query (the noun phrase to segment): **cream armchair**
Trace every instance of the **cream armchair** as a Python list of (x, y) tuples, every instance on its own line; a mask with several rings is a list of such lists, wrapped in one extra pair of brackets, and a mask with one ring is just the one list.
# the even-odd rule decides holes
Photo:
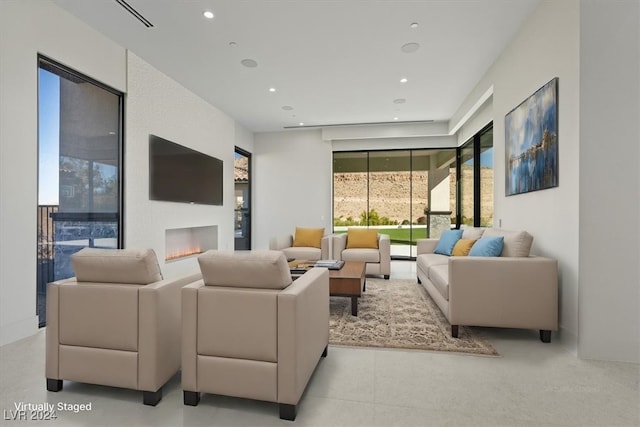
[(199, 274), (173, 280), (163, 280), (154, 250), (110, 250), (85, 248), (70, 257), (76, 277), (48, 284), (47, 297), (46, 360), (47, 390), (56, 392), (62, 389), (64, 380), (119, 387), (143, 391), (143, 404), (155, 406), (162, 399), (162, 386), (180, 369), (180, 287), (199, 279)]
[(279, 403), (280, 419), (295, 420), (298, 403), (319, 360), (327, 354), (329, 330), (329, 274), (327, 269), (312, 269), (292, 283), (290, 271), (284, 255), (277, 251), (246, 251), (231, 252), (209, 251), (198, 257), (203, 279), (184, 287), (182, 291), (182, 383), (185, 405), (197, 406), (202, 392)]
[(350, 261), (364, 261), (366, 264), (366, 274), (371, 275), (382, 275), (385, 279), (389, 279), (390, 275), (390, 239), (388, 235), (384, 234), (377, 234), (377, 248), (368, 248), (358, 247), (350, 248), (348, 243), (348, 233), (336, 234), (333, 237), (333, 257), (339, 260)]
[[(288, 259), (308, 260), (313, 261), (330, 258), (330, 236), (323, 236), (324, 229), (301, 228), (297, 226), (295, 235), (284, 235), (270, 239), (269, 245), (269, 249), (282, 251)], [(308, 234), (315, 231), (316, 237), (312, 237)]]

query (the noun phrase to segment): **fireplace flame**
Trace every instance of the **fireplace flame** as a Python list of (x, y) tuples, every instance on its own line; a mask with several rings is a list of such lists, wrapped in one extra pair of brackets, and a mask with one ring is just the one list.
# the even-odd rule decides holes
[(175, 250), (165, 256), (165, 260), (172, 260), (189, 256), (196, 255), (203, 253), (199, 245), (197, 246), (184, 249)]

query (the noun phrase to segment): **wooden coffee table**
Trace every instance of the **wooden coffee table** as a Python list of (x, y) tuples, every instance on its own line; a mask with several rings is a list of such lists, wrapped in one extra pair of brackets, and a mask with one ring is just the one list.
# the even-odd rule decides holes
[(358, 308), (358, 299), (366, 289), (365, 271), (366, 263), (361, 261), (346, 261), (343, 267), (339, 270), (329, 270), (330, 284), (330, 296), (343, 296), (351, 298), (351, 312), (353, 316), (357, 316)]
[[(344, 266), (339, 270), (329, 270), (330, 296), (342, 296), (351, 298), (351, 311), (353, 316), (357, 316), (358, 306), (358, 299), (366, 289), (365, 273), (366, 269), (366, 263), (361, 261), (345, 261)], [(314, 265), (314, 261), (294, 260), (288, 263), (293, 280), (299, 277)]]

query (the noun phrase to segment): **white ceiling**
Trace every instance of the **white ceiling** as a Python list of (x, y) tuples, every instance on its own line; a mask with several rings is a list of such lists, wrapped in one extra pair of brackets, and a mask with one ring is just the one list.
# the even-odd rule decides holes
[[(276, 131), (302, 122), (307, 126), (358, 123), (393, 122), (395, 117), (401, 122), (449, 119), (536, 6), (540, 0), (174, 0), (126, 0), (129, 4), (155, 26), (148, 29), (114, 0), (53, 0), (59, 5), (145, 60), (189, 89), (225, 112), (252, 131)], [(403, 53), (400, 47), (409, 42), (420, 43), (420, 48), (412, 53)], [(239, 63), (244, 59), (254, 59), (259, 65), (248, 69)], [(207, 21), (202, 14), (205, 9), (213, 11), (216, 18)], [(406, 103), (394, 104), (397, 98), (404, 98)], [(414, 22), (419, 24), (416, 29), (409, 26)], [(404, 76), (408, 83), (399, 83)], [(289, 112), (283, 106), (294, 107)]]

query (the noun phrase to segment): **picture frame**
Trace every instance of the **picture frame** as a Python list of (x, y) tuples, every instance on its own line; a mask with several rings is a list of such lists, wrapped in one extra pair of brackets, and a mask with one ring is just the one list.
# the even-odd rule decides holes
[(558, 80), (556, 76), (505, 115), (505, 195), (508, 196), (551, 188), (558, 186)]

